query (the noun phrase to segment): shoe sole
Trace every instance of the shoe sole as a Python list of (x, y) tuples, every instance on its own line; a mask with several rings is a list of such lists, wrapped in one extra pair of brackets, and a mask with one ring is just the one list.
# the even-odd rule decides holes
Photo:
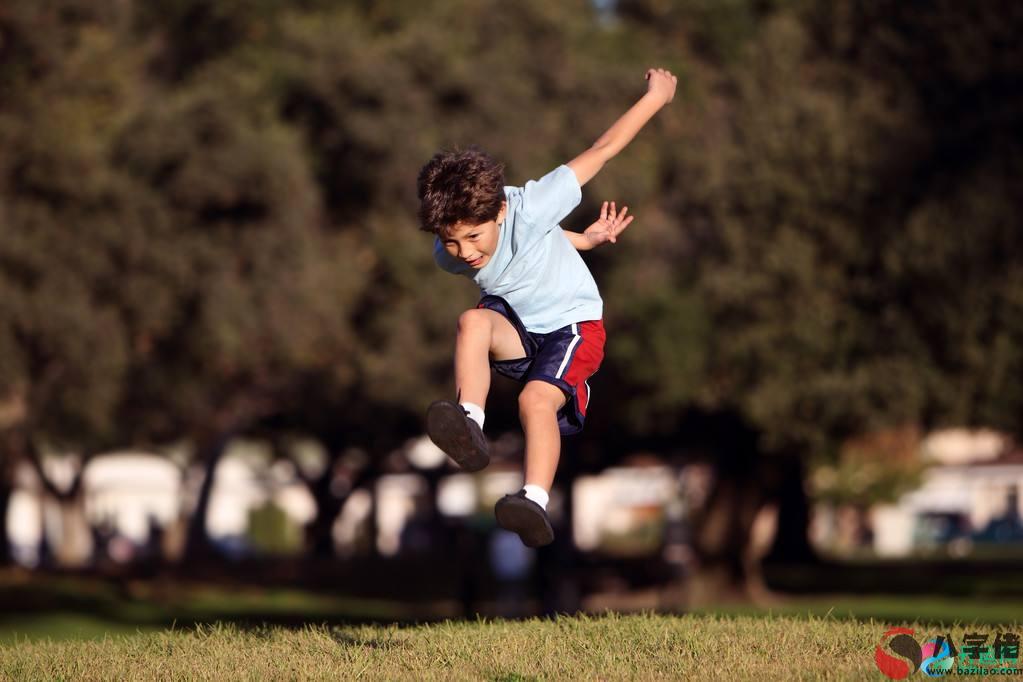
[(489, 464), (489, 454), (481, 452), (466, 422), (467, 418), (460, 406), (448, 401), (439, 401), (432, 404), (427, 411), (427, 434), (434, 443), (449, 456), (465, 471), (472, 472), (481, 470)]
[(499, 526), (507, 530), (518, 534), (523, 544), (529, 547), (540, 547), (551, 543), (554, 538), (553, 530), (548, 520), (528, 502), (519, 498), (511, 497), (500, 500), (495, 507), (495, 516)]

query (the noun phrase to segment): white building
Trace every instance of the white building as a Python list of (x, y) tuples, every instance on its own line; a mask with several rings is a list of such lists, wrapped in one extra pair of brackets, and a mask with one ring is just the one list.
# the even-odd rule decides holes
[(877, 506), (871, 512), (875, 551), (882, 556), (904, 556), (928, 542), (927, 523), (937, 521), (962, 526), (950, 530), (949, 536), (960, 536), (950, 548), (953, 553), (969, 551), (970, 542), (966, 536), (984, 531), (992, 522), (1001, 519), (1022, 519), (1023, 512), (1023, 451), (1013, 448), (1008, 438), (992, 431), (969, 431), (957, 429), (937, 433), (924, 441), (924, 456), (934, 463), (925, 473), (923, 486), (904, 495), (894, 504)]
[[(151, 524), (165, 529), (189, 514), (202, 481), (202, 471), (194, 468), (184, 470), (167, 457), (137, 452), (120, 452), (96, 456), (88, 462), (82, 476), (85, 519), (90, 526), (107, 528), (120, 538), (121, 558), (129, 559), (132, 545), (142, 545), (147, 541)], [(231, 445), (218, 464), (207, 517), (207, 529), (213, 540), (243, 535), (247, 529), (249, 511), (271, 500), (299, 524), (308, 523), (315, 513), (315, 503), (305, 486), (298, 481), (291, 463), (280, 463), (267, 467), (268, 459), (256, 444), (240, 441)], [(66, 538), (68, 517), (61, 513), (57, 504), (46, 496), (32, 468), (25, 463), (18, 470), (6, 521), (8, 533), (16, 560), (27, 565), (35, 565), (42, 536), (50, 538)], [(69, 485), (77, 464), (63, 457), (47, 457), (44, 464), (48, 477), (60, 487)], [(81, 549), (86, 555), (92, 550), (89, 544)]]

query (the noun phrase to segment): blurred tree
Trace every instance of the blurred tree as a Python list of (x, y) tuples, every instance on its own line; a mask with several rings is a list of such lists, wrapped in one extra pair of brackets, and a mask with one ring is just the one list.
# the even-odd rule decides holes
[(320, 195), (306, 165), (298, 135), (278, 119), (268, 76), (242, 54), (195, 76), (190, 84), (145, 110), (126, 128), (115, 150), (115, 161), (136, 179), (175, 228), (176, 244), (171, 253), (187, 274), (183, 279), (164, 282), (175, 306), (161, 335), (147, 340), (131, 373), (124, 413), (156, 435), (190, 434), (197, 458), (207, 469), (189, 536), (189, 554), (205, 547), (205, 511), (212, 485), (212, 474), (228, 440), (270, 416), (291, 409), (308, 377), (345, 383), (354, 371), (350, 359), (355, 341), (347, 315), (365, 281), (364, 254), (350, 237), (330, 235), (323, 230)]
[[(743, 69), (737, 72), (733, 135), (715, 161), (713, 213), (721, 228), (721, 249), (706, 264), (701, 284), (715, 333), (702, 399), (711, 405), (733, 406), (763, 434), (760, 446), (793, 474), (780, 479), (778, 558), (797, 558), (807, 546), (802, 460), (813, 454), (835, 458), (845, 440), (892, 426), (985, 423), (1019, 432), (1019, 389), (1014, 379), (1020, 369), (1019, 268), (1011, 256), (1020, 246), (1012, 216), (1019, 210), (1018, 145), (1001, 125), (985, 125), (993, 106), (1000, 121), (1019, 123), (1019, 97), (992, 84), (980, 110), (969, 117), (954, 75), (941, 67), (914, 83), (870, 67), (877, 51), (894, 42), (906, 64), (942, 64), (978, 39), (989, 48), (969, 57), (970, 68), (1001, 84), (1015, 46), (1003, 39), (1003, 22), (1019, 15), (1007, 7), (963, 14), (960, 7), (942, 3), (873, 14), (870, 3), (850, 3), (806, 14), (784, 14), (766, 22)], [(951, 154), (962, 130), (972, 131), (962, 154)], [(942, 33), (927, 40), (913, 39), (922, 24)], [(940, 112), (958, 112), (958, 120), (944, 119)]]
[[(450, 388), (454, 320), (476, 297), (471, 284), (438, 272), (430, 256), (430, 237), (414, 230), (416, 171), (436, 149), (479, 143), (507, 164), (509, 183), (521, 184), (579, 153), (643, 91), (642, 71), (659, 63), (682, 75), (678, 100), (588, 187), (568, 228), (587, 224), (604, 198), (630, 204), (640, 219), (618, 246), (585, 255), (603, 289), (611, 338), (606, 365), (594, 382), (593, 419), (561, 474), (602, 465), (647, 440), (663, 452), (703, 451), (720, 473), (696, 535), (708, 569), (723, 568), (723, 586), (742, 589), (753, 520), (767, 504), (780, 509), (776, 558), (807, 557), (805, 467), (808, 458), (860, 463), (841, 444), (891, 426), (978, 423), (1020, 431), (1023, 271), (1018, 264), (1020, 191), (1020, 10), (1012, 3), (789, 2), (781, 0), (564, 2), (325, 2), (127, 2), (99, 5), (78, 0), (18, 1), (0, 6), (0, 405), (22, 406), (3, 422), (6, 466), (33, 450), (86, 455), (110, 447), (186, 440), (207, 474), (194, 516), (191, 547), (201, 549), (212, 472), (229, 437), (253, 429), (317, 439), (327, 453), (325, 466), (306, 477), (321, 510), (310, 532), (320, 553), (332, 546), (330, 530), (347, 490), (380, 472), (383, 457), (419, 430), (423, 407)], [(510, 386), (498, 383), (487, 416), (495, 431), (518, 427)]]
[(197, 0), (154, 0), (147, 2), (132, 3), (131, 20), (133, 31), (154, 45), (147, 60), (150, 73), (160, 80), (175, 84), (188, 79), (208, 65), (221, 59), (230, 57), (236, 50), (263, 43), (275, 30), (280, 17), (291, 3), (280, 0), (224, 0), (214, 3)]
[[(310, 484), (321, 512), (311, 529), (318, 553), (332, 552), (331, 528), (344, 497), (330, 492), (330, 479), (341, 475), (346, 492), (377, 471), (378, 457), (354, 473), (342, 455), (353, 447), (382, 456), (421, 431), (421, 413), (430, 401), (450, 391), (454, 328), (457, 315), (476, 301), (472, 285), (439, 272), (431, 257), (431, 237), (414, 230), (416, 202), (414, 179), (420, 166), (439, 148), (478, 143), (522, 172), (539, 175), (563, 160), (549, 145), (521, 145), (521, 137), (539, 129), (553, 140), (571, 124), (564, 107), (547, 102), (551, 92), (579, 86), (573, 68), (587, 64), (562, 44), (567, 35), (579, 42), (593, 10), (580, 2), (567, 9), (540, 3), (521, 5), (482, 2), (453, 6), (449, 3), (376, 3), (364, 13), (347, 8), (329, 12), (295, 13), (282, 23), (278, 63), (283, 116), (302, 130), (328, 209), (330, 229), (355, 238), (371, 282), (353, 309), (360, 339), (352, 354), (357, 377), (349, 387), (311, 380), (301, 394), (306, 400), (287, 420), (291, 428), (316, 435), (331, 455), (328, 464)], [(490, 420), (499, 428), (518, 428), (514, 400), (493, 399)], [(525, 177), (509, 171), (509, 182), (524, 182)]]
[(814, 491), (814, 498), (835, 505), (849, 505), (865, 511), (876, 504), (896, 501), (898, 497), (919, 487), (926, 464), (921, 455), (922, 435), (918, 427), (910, 426), (877, 431), (847, 440), (841, 447), (838, 456), (815, 470), (810, 481)]
[[(68, 533), (87, 536), (80, 495), (80, 475), (89, 453), (116, 441), (114, 407), (120, 398), (129, 352), (116, 306), (107, 296), (119, 266), (114, 259), (120, 239), (117, 221), (128, 216), (120, 200), (125, 185), (106, 167), (105, 146), (138, 95), (130, 86), (131, 73), (138, 67), (138, 52), (118, 44), (117, 11), (95, 10), (82, 3), (68, 1), (38, 6), (23, 2), (0, 13), (0, 25), (5, 53), (0, 82), (19, 96), (0, 98), (0, 228), (5, 236), (0, 244), (0, 393), (6, 403), (19, 405), (17, 417), (6, 420), (7, 459), (29, 457), (45, 488), (59, 503)], [(39, 453), (79, 453), (77, 473), (66, 487), (56, 486), (48, 477)], [(62, 552), (56, 538), (58, 560), (76, 564), (88, 559), (83, 552)], [(89, 240), (68, 238), (69, 234), (90, 234)]]
[(615, 0), (609, 3), (615, 17), (643, 26), (651, 38), (661, 41), (679, 41), (698, 59), (719, 66), (733, 63), (741, 59), (747, 46), (759, 33), (763, 19), (779, 8), (796, 4), (789, 0), (686, 0), (671, 2), (660, 0)]
[[(351, 337), (343, 311), (362, 281), (347, 241), (322, 232), (319, 194), (311, 181), (298, 140), (278, 119), (260, 65), (225, 61), (194, 72), (187, 84), (167, 91), (145, 79), (149, 48), (132, 40), (121, 17), (88, 17), (68, 24), (52, 19), (67, 36), (68, 54), (47, 62), (31, 82), (21, 81), (22, 98), (3, 109), (0, 128), (5, 138), (4, 223), (12, 227), (0, 250), (2, 263), (4, 393), (29, 405), (21, 424), (33, 452), (42, 440), (49, 449), (92, 452), (115, 446), (161, 443), (186, 438), (211, 472), (227, 439), (264, 415), (283, 408), (295, 376), (316, 372), (344, 374)], [(192, 546), (203, 545), (205, 510), (211, 476), (199, 497)], [(26, 35), (39, 27), (25, 19)]]

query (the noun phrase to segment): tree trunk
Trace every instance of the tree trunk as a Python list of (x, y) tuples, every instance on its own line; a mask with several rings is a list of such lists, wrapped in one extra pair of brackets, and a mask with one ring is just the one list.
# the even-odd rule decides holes
[(49, 536), (50, 552), (58, 568), (66, 569), (85, 568), (92, 560), (95, 547), (91, 530), (85, 514), (84, 495), (79, 487), (75, 494), (51, 498), (55, 515), (55, 532)]
[(233, 432), (223, 432), (198, 440), (197, 445), (197, 459), (204, 463), (206, 471), (197, 501), (189, 520), (184, 551), (180, 561), (184, 566), (194, 562), (216, 558), (216, 553), (207, 531), (207, 516), (217, 467), (225, 451), (230, 440), (233, 436)]
[(0, 568), (9, 565), (13, 562), (13, 554), (7, 529), (7, 519), (14, 487), (14, 475), (16, 464), (19, 460), (20, 452), (14, 441), (15, 435), (8, 431), (0, 441)]
[(377, 460), (371, 458), (364, 466), (356, 470), (346, 469), (339, 473), (348, 480), (347, 487), (343, 494), (336, 494), (333, 489), (334, 483), (339, 474), (337, 461), (333, 459), (329, 462), (320, 476), (314, 479), (301, 476), (314, 499), (316, 506), (316, 515), (306, 528), (306, 533), (311, 559), (331, 559), (335, 557), (335, 550), (333, 532), (334, 525), (350, 494), (369, 481), (373, 481), (380, 476)]
[(0, 462), (0, 568), (10, 565), (12, 561), (12, 553), (10, 545), (10, 541), (7, 530), (7, 519), (10, 501), (13, 492), (11, 482), (7, 474), (8, 463), (5, 461)]
[(768, 597), (759, 568), (759, 561), (753, 549), (753, 526), (765, 502), (765, 494), (758, 473), (759, 455), (754, 451), (743, 449), (719, 454), (714, 463), (714, 482), (705, 504), (694, 516), (693, 533), (693, 548), (696, 556), (695, 567), (687, 587), (687, 602), (690, 607), (730, 601), (763, 601)]
[(85, 510), (85, 493), (83, 487), (83, 475), (92, 453), (84, 453), (70, 485), (66, 490), (60, 489), (46, 474), (43, 465), (43, 458), (30, 437), (26, 436), (23, 440), (28, 462), (32, 465), (44, 494), (44, 510), (49, 505), (49, 517), (44, 516), (44, 542), (48, 545), (49, 553), (59, 568), (82, 568), (92, 560), (94, 547), (92, 531), (87, 520)]
[(764, 559), (764, 563), (783, 564), (804, 564), (818, 562), (818, 557), (809, 540), (809, 530), (811, 506), (805, 485), (805, 464), (803, 458), (795, 455), (772, 458), (770, 477), (775, 483), (772, 496), (776, 501), (778, 512), (776, 534), (770, 550)]
[(316, 516), (310, 523), (307, 530), (311, 557), (315, 559), (328, 559), (334, 556), (333, 526), (348, 494), (341, 496), (335, 495), (331, 489), (334, 474), (332, 465), (328, 465), (322, 475), (310, 482), (309, 488), (316, 505)]

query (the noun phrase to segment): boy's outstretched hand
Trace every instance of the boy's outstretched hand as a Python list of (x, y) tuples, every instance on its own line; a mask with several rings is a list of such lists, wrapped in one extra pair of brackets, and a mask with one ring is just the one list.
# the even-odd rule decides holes
[(620, 212), (616, 208), (615, 202), (604, 201), (602, 205), (599, 219), (588, 227), (583, 233), (589, 243), (590, 249), (606, 242), (616, 243), (617, 237), (633, 220), (634, 216), (625, 217), (628, 211), (628, 206), (623, 207)]
[(648, 82), (648, 94), (656, 95), (663, 99), (664, 104), (670, 103), (674, 97), (677, 81), (677, 77), (673, 75), (670, 71), (660, 68), (652, 68), (646, 72), (645, 77)]

